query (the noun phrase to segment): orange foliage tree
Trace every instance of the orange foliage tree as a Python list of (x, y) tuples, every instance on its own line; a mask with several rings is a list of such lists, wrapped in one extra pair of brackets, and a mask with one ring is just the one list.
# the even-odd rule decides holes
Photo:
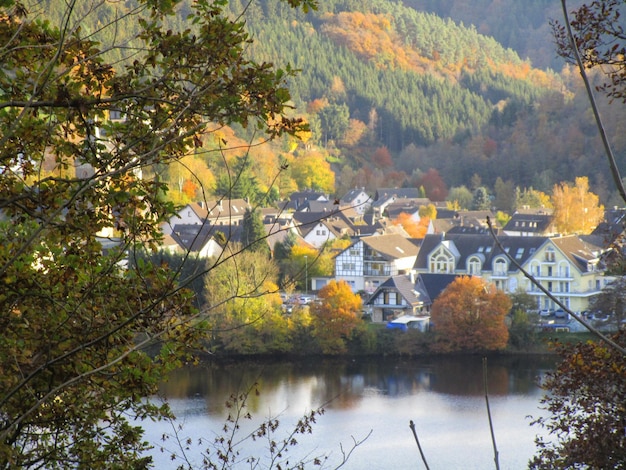
[(394, 221), (394, 225), (401, 225), (406, 232), (412, 237), (415, 238), (420, 239), (424, 238), (427, 232), (430, 221), (429, 217), (423, 217), (418, 221), (412, 218), (410, 214), (403, 212), (398, 215), (398, 216)]
[(604, 216), (604, 209), (603, 205), (599, 204), (599, 197), (595, 194), (589, 191), (588, 177), (576, 177), (574, 185), (563, 183), (555, 185), (553, 189), (552, 200), (554, 211), (555, 224), (558, 231), (565, 234), (575, 233), (588, 234), (601, 222)]
[(311, 307), (313, 332), (324, 354), (338, 354), (346, 352), (346, 340), (361, 322), (360, 315), (362, 307), (362, 300), (358, 295), (353, 293), (349, 285), (344, 281), (337, 282), (332, 280), (318, 292), (318, 301)]
[(436, 340), (435, 347), (439, 352), (500, 350), (506, 347), (509, 335), (507, 327), (504, 320), (512, 305), (510, 298), (504, 293), (496, 289), (494, 285), (486, 283), (482, 278), (465, 276), (458, 278), (443, 291), (433, 304), (431, 313), (431, 317), (436, 333)]

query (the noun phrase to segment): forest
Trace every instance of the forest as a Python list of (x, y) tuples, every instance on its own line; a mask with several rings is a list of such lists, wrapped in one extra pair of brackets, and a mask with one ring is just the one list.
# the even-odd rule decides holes
[[(253, 127), (223, 129), (240, 151), (231, 151), (228, 159), (216, 154), (216, 142), (205, 142), (191, 166), (203, 175), (199, 180), (191, 174), (163, 174), (171, 185), (173, 199), (181, 201), (197, 198), (201, 190), (221, 196), (220, 176), (234, 157), (248, 160), (249, 174), (257, 178), (256, 194), (267, 202), (285, 197), (291, 191), (312, 188), (340, 197), (351, 188), (364, 187), (372, 191), (381, 186), (421, 186), (426, 173), (435, 169), (449, 189), (471, 185), (472, 178), (493, 193), (498, 178), (514, 187), (549, 192), (555, 184), (588, 175), (592, 191), (609, 207), (620, 203), (611, 188), (609, 172), (602, 163), (602, 148), (578, 72), (556, 54), (549, 22), (562, 16), (557, 3), (546, 0), (519, 2), (508, 0), (441, 1), (329, 0), (306, 12), (291, 8), (279, 0), (231, 1), (226, 5), (231, 15), (245, 19), (251, 42), (245, 51), (253, 61), (297, 69), (297, 75), (289, 80), (293, 116), (303, 116), (312, 130), (302, 141), (284, 140), (275, 145), (259, 146), (263, 140)], [(626, 140), (621, 132), (626, 118), (623, 110), (598, 97), (619, 166), (625, 168)], [(182, 5), (170, 27), (174, 29), (194, 28), (187, 18), (188, 6)], [(109, 17), (101, 18), (102, 24), (132, 8), (132, 1), (123, 5), (111, 4)], [(601, 80), (600, 72), (590, 71), (593, 79)], [(48, 0), (48, 11), (54, 12), (54, 0)], [(319, 180), (311, 168), (323, 170)]]

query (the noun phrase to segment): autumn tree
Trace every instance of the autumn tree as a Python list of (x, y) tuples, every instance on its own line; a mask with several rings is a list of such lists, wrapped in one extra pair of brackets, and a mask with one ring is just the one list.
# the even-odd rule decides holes
[(557, 231), (564, 234), (580, 233), (581, 234), (589, 234), (598, 224), (604, 218), (604, 209), (603, 205), (599, 204), (599, 197), (595, 194), (589, 191), (588, 177), (577, 177), (574, 184), (566, 183), (561, 183), (554, 186), (551, 201), (554, 208), (554, 221)]
[(429, 204), (422, 206), (418, 209), (418, 213), (421, 219), (422, 218), (428, 218), (432, 220), (437, 218), (437, 209), (435, 205), (433, 204)]
[(345, 352), (347, 346), (346, 341), (354, 330), (362, 321), (360, 317), (362, 306), (362, 301), (359, 295), (353, 293), (349, 285), (344, 281), (331, 281), (318, 292), (318, 300), (311, 308), (313, 334), (325, 354), (337, 354)]
[(505, 349), (509, 335), (504, 319), (511, 309), (511, 301), (506, 294), (498, 290), (491, 284), (487, 284), (482, 278), (476, 277), (463, 276), (456, 279), (442, 292), (432, 305), (431, 316), (437, 336), (435, 349), (443, 352), (460, 351), (485, 351)]
[(424, 217), (416, 221), (409, 213), (401, 212), (398, 216), (393, 222), (394, 225), (400, 225), (411, 237), (420, 239), (424, 238), (427, 232), (429, 226), (430, 220), (428, 217)]
[[(623, 31), (622, 18), (623, 0), (599, 0), (583, 4), (573, 12), (573, 17), (570, 22), (577, 48), (580, 52), (581, 58), (585, 68), (602, 70), (607, 79), (598, 88), (611, 98), (626, 101), (626, 38)], [(574, 63), (575, 57), (567, 31), (562, 22), (554, 21), (551, 24), (559, 55)]]
[(532, 188), (521, 189), (516, 187), (515, 194), (515, 204), (516, 208), (539, 208), (552, 209), (553, 207), (549, 195), (541, 191)]
[(448, 190), (446, 185), (436, 169), (431, 168), (421, 176), (417, 185), (423, 187), (425, 192), (426, 197), (433, 201), (444, 201), (448, 195)]
[(448, 205), (453, 209), (457, 210), (470, 209), (472, 205), (473, 197), (472, 193), (465, 185), (451, 188), (446, 199), (448, 201)]
[[(297, 131), (300, 122), (285, 115), (290, 97), (284, 82), (293, 73), (250, 61), (245, 54), (250, 42), (241, 19), (233, 19), (222, 10), (224, 2), (198, 2), (179, 12), (178, 2), (138, 2), (135, 9), (119, 4), (122, 15), (135, 32), (130, 43), (116, 44), (119, 22), (100, 24), (98, 29), (111, 31), (112, 42), (102, 46), (94, 41), (88, 26), (105, 17), (106, 1), (83, 10), (80, 2), (68, 1), (59, 24), (42, 21), (41, 12), (31, 15), (23, 4), (8, 0), (0, 8), (1, 71), (0, 76), (0, 277), (2, 286), (0, 330), (0, 468), (145, 468), (151, 464), (138, 420), (170, 416), (170, 410), (145, 399), (172, 368), (179, 366), (204, 334), (203, 321), (177, 275), (163, 266), (134, 261), (137, 245), (154, 250), (162, 236), (158, 226), (174, 214), (176, 207), (164, 197), (167, 188), (157, 171), (201, 148), (211, 123), (255, 126), (268, 138)], [(165, 25), (168, 18), (187, 13), (188, 30), (175, 31)], [(134, 52), (127, 62), (109, 62), (101, 47), (109, 52)], [(311, 6), (310, 1), (288, 0), (289, 4)]]
[[(529, 467), (537, 470), (565, 468), (626, 469), (626, 437), (624, 433), (626, 422), (624, 405), (626, 401), (626, 356), (621, 352), (600, 342), (586, 342), (573, 345), (559, 344), (556, 349), (562, 360), (555, 371), (549, 373), (543, 385), (549, 392), (541, 401), (548, 414), (535, 420), (534, 424), (547, 431), (548, 435), (537, 439), (538, 454), (532, 459)], [(626, 346), (626, 333), (620, 332), (613, 338), (620, 346)]]
[[(229, 352), (244, 354), (286, 351), (288, 342), (288, 328), (280, 313), (281, 300), (278, 294), (278, 268), (273, 261), (252, 250), (246, 249), (218, 264), (205, 276), (204, 281), (206, 301), (211, 307), (208, 317), (211, 336), (216, 342), (213, 347)], [(233, 243), (229, 245), (228, 250), (240, 250), (244, 248)]]

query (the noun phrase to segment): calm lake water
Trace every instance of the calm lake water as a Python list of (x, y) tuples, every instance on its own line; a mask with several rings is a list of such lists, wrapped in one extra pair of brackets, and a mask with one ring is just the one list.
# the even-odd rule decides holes
[[(179, 418), (180, 429), (168, 423), (145, 424), (148, 440), (157, 447), (153, 453), (157, 468), (174, 468), (182, 461), (169, 459), (172, 453), (182, 454), (174, 442), (190, 439), (191, 445), (185, 456), (192, 462), (199, 463), (206, 445), (198, 441), (212, 442), (222, 431), (227, 415), (235, 411), (224, 406), (230, 395), (245, 391), (256, 382), (260, 393), (249, 395), (247, 411), (252, 415), (252, 420), (241, 420), (241, 427), (234, 439), (238, 441), (267, 417), (276, 417), (281, 421), (275, 438), (284, 438), (304, 413), (323, 406), (326, 412), (316, 420), (311, 434), (297, 437), (298, 445), (289, 451), (290, 463), (301, 457), (328, 456), (326, 468), (334, 468), (356, 441), (368, 438), (355, 449), (343, 469), (425, 469), (408, 422), (414, 421), (421, 446), (431, 469), (495, 469), (494, 457), (483, 385), (482, 360), (480, 356), (460, 358), (432, 358), (408, 360), (319, 360), (288, 362), (219, 364), (211, 363), (178, 371), (162, 388), (162, 392)], [(501, 469), (523, 469), (534, 452), (534, 438), (542, 430), (530, 426), (531, 417), (540, 417), (539, 401), (543, 393), (537, 381), (555, 366), (553, 357), (499, 357), (488, 360), (489, 401)], [(239, 446), (241, 463), (235, 468), (252, 468), (243, 461), (248, 456), (267, 456), (267, 442), (247, 439)], [(175, 428), (179, 438), (162, 441), (163, 434), (174, 436)], [(267, 458), (258, 468), (268, 468)]]

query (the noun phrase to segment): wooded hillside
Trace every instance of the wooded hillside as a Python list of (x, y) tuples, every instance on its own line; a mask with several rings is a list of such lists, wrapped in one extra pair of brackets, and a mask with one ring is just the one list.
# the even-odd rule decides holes
[[(498, 177), (512, 185), (549, 191), (555, 183), (589, 175), (590, 186), (609, 205), (612, 198), (596, 129), (577, 73), (556, 58), (549, 25), (550, 18), (560, 18), (560, 6), (549, 0), (517, 2), (513, 0), (406, 0), (402, 2), (383, 0), (325, 0), (315, 12), (294, 11), (277, 0), (229, 1), (231, 14), (244, 18), (253, 41), (247, 50), (256, 61), (289, 65), (301, 71), (289, 84), (296, 114), (304, 116), (313, 130), (307, 143), (296, 148), (285, 144), (269, 151), (276, 165), (285, 160), (296, 165), (311, 151), (331, 165), (335, 175), (335, 190), (338, 195), (355, 186), (419, 186), (425, 174), (434, 168), (448, 187), (471, 186), (471, 177), (478, 174), (480, 183), (492, 189)], [(622, 135), (626, 116), (621, 108), (601, 103), (616, 155), (624, 167), (626, 140)], [(132, 8), (132, 2), (111, 4), (108, 17), (100, 20), (102, 24)], [(282, 192), (307, 184), (283, 174)], [(191, 27), (183, 7), (172, 29)], [(234, 129), (238, 137), (250, 143), (256, 138), (252, 130)], [(117, 41), (132, 30), (128, 25), (115, 31)], [(46, 11), (55, 12), (55, 0), (48, 0)], [(84, 28), (97, 32), (98, 26), (86, 22)]]

